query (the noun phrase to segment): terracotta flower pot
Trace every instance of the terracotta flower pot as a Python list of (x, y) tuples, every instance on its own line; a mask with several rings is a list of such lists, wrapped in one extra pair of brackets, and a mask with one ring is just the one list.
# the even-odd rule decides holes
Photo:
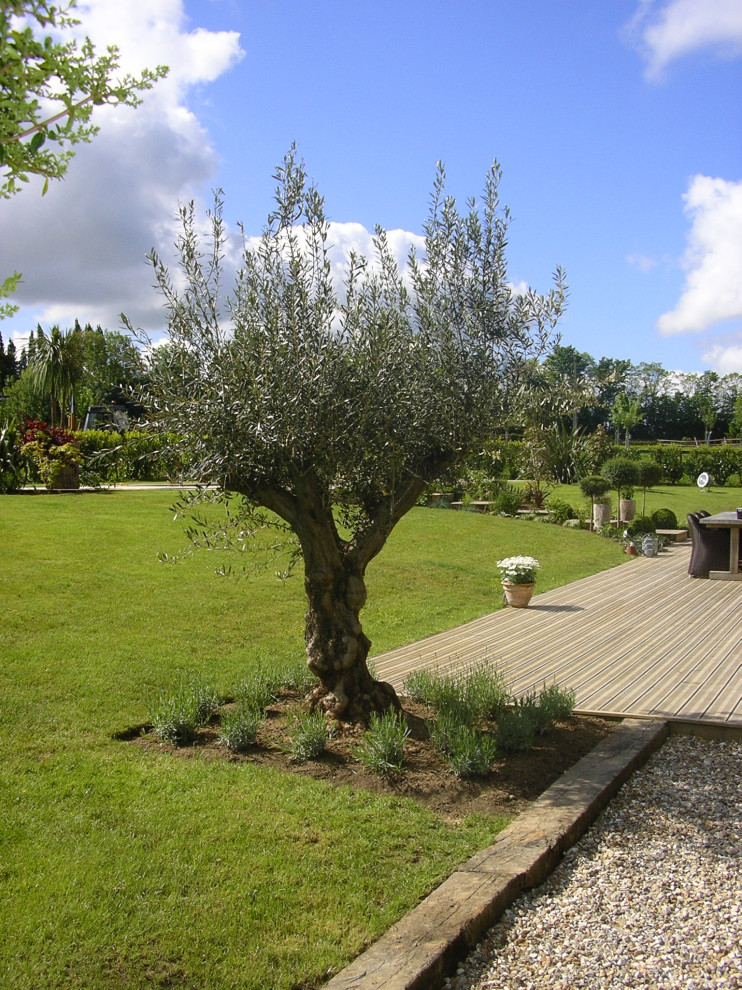
[(502, 584), (507, 602), (513, 607), (523, 608), (527, 607), (531, 599), (535, 587), (534, 583), (522, 584), (513, 584), (506, 582), (502, 582)]

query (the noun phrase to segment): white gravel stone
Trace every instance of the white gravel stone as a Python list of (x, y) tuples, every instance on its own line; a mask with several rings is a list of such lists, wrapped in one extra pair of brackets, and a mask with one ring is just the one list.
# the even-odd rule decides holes
[(519, 898), (443, 986), (448, 990), (568, 990), (579, 987), (591, 990), (742, 990), (742, 743), (708, 741), (673, 735), (639, 772), (635, 773), (584, 837), (565, 856), (561, 864), (544, 884)]

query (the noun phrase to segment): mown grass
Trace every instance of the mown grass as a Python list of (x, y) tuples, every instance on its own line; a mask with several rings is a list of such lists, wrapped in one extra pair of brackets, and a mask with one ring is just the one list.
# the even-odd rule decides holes
[[(120, 990), (142, 987), (286, 988), (317, 985), (378, 935), (473, 851), (490, 842), (503, 823), (478, 816), (453, 829), (408, 800), (378, 797), (240, 763), (146, 753), (115, 738), (118, 732), (143, 723), (152, 694), (193, 670), (224, 694), (257, 669), (272, 670), (297, 659), (303, 648), (303, 587), (300, 575), (283, 584), (266, 575), (235, 581), (215, 576), (215, 555), (203, 552), (173, 567), (157, 562), (158, 551), (172, 552), (184, 544), (180, 523), (172, 523), (170, 492), (120, 492), (62, 496), (8, 496), (0, 499), (0, 795), (0, 986), (11, 988), (82, 988)], [(370, 570), (365, 625), (377, 653), (477, 616), (500, 605), (494, 561), (510, 553), (533, 553), (543, 562), (540, 590), (625, 560), (615, 543), (535, 523), (421, 509), (407, 516)]]
[[(700, 491), (697, 485), (658, 486), (646, 491), (646, 515), (660, 508), (670, 508), (676, 513), (679, 527), (686, 528), (686, 514), (704, 509), (712, 513), (731, 510), (742, 504), (742, 487), (724, 487), (715, 486), (710, 490)], [(576, 508), (582, 508), (589, 517), (590, 499), (584, 499), (578, 485), (555, 485), (551, 491), (552, 495), (565, 500)], [(641, 488), (635, 488), (633, 496), (637, 504), (637, 513), (642, 513), (643, 493)], [(616, 508), (616, 493), (610, 493), (614, 515)]]

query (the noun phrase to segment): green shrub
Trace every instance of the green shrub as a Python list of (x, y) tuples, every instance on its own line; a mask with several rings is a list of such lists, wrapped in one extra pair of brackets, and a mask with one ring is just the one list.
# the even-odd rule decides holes
[(26, 479), (28, 468), (26, 460), (22, 452), (18, 433), (13, 428), (2, 428), (0, 432), (0, 494), (11, 493), (21, 488)]
[(509, 692), (503, 676), (496, 666), (486, 660), (481, 662), (466, 674), (462, 684), (464, 705), (472, 714), (474, 718), (488, 720), (496, 718), (498, 714), (509, 702)]
[(309, 669), (306, 660), (303, 656), (284, 668), (280, 675), (281, 686), (289, 690), (293, 690), (306, 694), (317, 684), (317, 676)]
[(489, 471), (475, 468), (468, 468), (460, 480), (464, 491), (465, 498), (477, 500), (491, 500), (495, 498), (498, 492), (502, 487), (502, 482)]
[(638, 481), (639, 486), (643, 489), (652, 488), (656, 486), (660, 483), (662, 476), (662, 469), (656, 461), (643, 459), (638, 462), (638, 468), (639, 472)]
[(491, 441), (487, 443), (482, 451), (473, 461), (476, 467), (488, 473), (490, 477), (496, 478), (513, 479), (518, 477), (518, 467), (522, 457), (522, 441)]
[(122, 453), (123, 440), (120, 434), (114, 431), (98, 430), (79, 431), (75, 434), (82, 454), (85, 472), (81, 479), (87, 481), (85, 474), (92, 474), (102, 483), (114, 483), (123, 480), (127, 477), (125, 467), (125, 460)]
[(428, 705), (435, 710), (438, 716), (450, 716), (463, 723), (470, 723), (475, 720), (496, 718), (498, 712), (509, 703), (509, 693), (502, 675), (493, 663), (485, 659), (460, 676), (427, 670), (414, 671), (406, 680), (404, 686), (406, 693), (414, 700)]
[(685, 472), (694, 483), (699, 474), (706, 472), (711, 475), (712, 483), (718, 486), (724, 486), (730, 477), (739, 471), (740, 463), (738, 449), (726, 445), (713, 447), (705, 446), (693, 448), (684, 453), (684, 462)]
[(442, 716), (430, 728), (430, 737), (434, 744), (444, 755), (451, 770), (462, 779), (485, 775), (489, 772), (498, 752), (496, 739), (488, 733), (484, 733), (449, 716)]
[(432, 699), (434, 692), (434, 679), (436, 675), (431, 670), (419, 669), (411, 673), (405, 680), (403, 686), (404, 692), (414, 701), (432, 706)]
[(661, 508), (654, 511), (651, 516), (655, 529), (678, 529), (678, 523), (676, 515), (672, 509), (668, 508)]
[(521, 509), (523, 502), (523, 498), (522, 494), (518, 489), (511, 485), (504, 485), (497, 493), (492, 501), (490, 508), (491, 512), (496, 514), (515, 515)]
[(663, 477), (669, 484), (675, 485), (680, 481), (684, 473), (683, 454), (683, 450), (678, 444), (671, 444), (667, 445), (659, 445), (652, 450), (652, 457), (659, 465), (662, 471)]
[(429, 670), (420, 670), (412, 673), (405, 682), (405, 690), (412, 699), (430, 706), (439, 714), (446, 713), (453, 713), (464, 721), (471, 720), (475, 715), (467, 706), (465, 692), (462, 687), (461, 681), (453, 675)]
[(556, 683), (542, 689), (539, 695), (538, 705), (541, 710), (545, 712), (552, 723), (564, 722), (570, 719), (573, 713), (576, 700), (576, 692), (560, 688)]
[(500, 713), (497, 723), (497, 745), (504, 752), (520, 752), (529, 750), (535, 742), (536, 726), (533, 710), (523, 706), (508, 709)]
[(247, 707), (242, 704), (237, 704), (233, 708), (223, 711), (221, 719), (221, 726), (220, 743), (237, 752), (244, 751), (255, 744), (259, 730), (265, 721), (265, 717), (262, 711)]
[(569, 520), (576, 520), (576, 514), (572, 506), (564, 500), (556, 497), (552, 497), (548, 499), (546, 506), (550, 513), (551, 521), (558, 525), (562, 525)]
[(604, 426), (600, 424), (595, 431), (586, 438), (583, 462), (584, 466), (584, 473), (593, 476), (597, 474), (602, 464), (609, 458), (618, 452), (619, 448), (615, 444), (612, 435), (608, 433)]
[(294, 760), (301, 762), (317, 759), (322, 755), (331, 736), (331, 730), (325, 715), (320, 712), (305, 712), (290, 716), (289, 726), (287, 733), (289, 744), (289, 750)]
[(409, 736), (409, 730), (402, 714), (391, 708), (381, 715), (373, 714), (368, 728), (355, 750), (355, 756), (366, 768), (381, 775), (401, 769), (403, 762), (406, 743)]
[(524, 712), (524, 717), (530, 718), (533, 724), (536, 736), (543, 736), (553, 727), (554, 721), (551, 710), (548, 706), (542, 706), (540, 696), (537, 696), (535, 690), (514, 700), (514, 709)]
[(594, 500), (599, 498), (609, 492), (611, 487), (610, 481), (606, 478), (600, 475), (587, 475), (580, 480), (579, 484), (582, 494), (587, 498)]
[(196, 675), (185, 675), (170, 692), (159, 692), (150, 702), (148, 716), (155, 732), (161, 739), (180, 745), (184, 745), (192, 742), (199, 727), (207, 723), (218, 708), (220, 700), (216, 691)]
[(87, 467), (98, 474), (103, 480), (110, 483), (125, 480), (161, 480), (177, 476), (182, 464), (181, 448), (183, 439), (171, 434), (161, 438), (134, 429), (121, 433), (105, 430), (79, 431), (75, 434)]
[(647, 533), (654, 533), (656, 529), (656, 524), (652, 516), (636, 516), (627, 527), (630, 535), (641, 535)]
[(609, 459), (602, 467), (601, 473), (606, 478), (621, 497), (626, 497), (626, 492), (638, 484), (639, 474), (637, 461), (627, 456), (618, 456)]

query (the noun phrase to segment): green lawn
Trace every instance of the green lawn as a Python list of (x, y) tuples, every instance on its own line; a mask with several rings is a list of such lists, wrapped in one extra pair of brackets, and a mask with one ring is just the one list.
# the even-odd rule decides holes
[[(180, 523), (172, 522), (172, 493), (155, 491), (65, 495), (7, 496), (0, 499), (0, 795), (0, 986), (11, 988), (266, 988), (310, 987), (320, 984), (414, 904), (473, 851), (490, 842), (503, 823), (477, 816), (454, 829), (406, 799), (384, 799), (240, 763), (153, 755), (115, 739), (115, 733), (145, 721), (148, 696), (186, 670), (200, 671), (224, 693), (252, 666), (286, 664), (303, 653), (303, 587), (299, 575), (282, 584), (267, 575), (235, 581), (215, 576), (216, 555), (203, 552), (173, 567), (157, 562), (157, 551), (173, 552), (184, 544)], [(369, 572), (365, 626), (377, 653), (470, 619), (499, 606), (494, 561), (507, 554), (532, 553), (543, 563), (540, 590), (625, 561), (619, 546), (597, 537), (536, 523), (419, 508), (406, 516)]]
[[(686, 528), (686, 515), (690, 512), (706, 509), (712, 513), (734, 509), (738, 506), (742, 506), (742, 487), (715, 487), (711, 490), (700, 491), (696, 485), (668, 485), (646, 490), (646, 515), (660, 508), (670, 508), (676, 513), (679, 527)], [(576, 508), (582, 507), (589, 516), (590, 500), (583, 497), (578, 485), (555, 485), (551, 490), (552, 495), (567, 501)], [(638, 488), (633, 491), (637, 505), (637, 514), (642, 512), (643, 492)], [(614, 515), (616, 510), (616, 494), (612, 491), (611, 495)]]

